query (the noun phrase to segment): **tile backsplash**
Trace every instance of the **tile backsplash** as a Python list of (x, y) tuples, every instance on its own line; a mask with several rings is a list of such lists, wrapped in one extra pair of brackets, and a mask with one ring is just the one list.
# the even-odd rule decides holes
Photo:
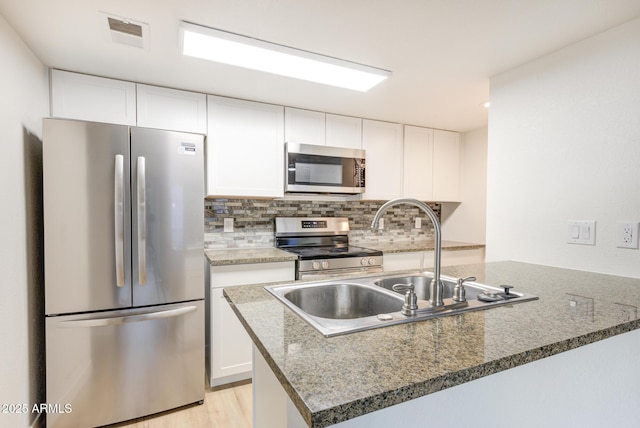
[[(332, 201), (250, 199), (208, 198), (204, 199), (205, 234), (205, 249), (256, 248), (274, 247), (275, 217), (348, 217), (350, 224), (350, 242), (354, 244), (363, 244), (375, 242), (419, 242), (433, 239), (433, 227), (425, 213), (413, 206), (404, 204), (390, 208), (384, 215), (385, 227), (383, 231), (372, 231), (369, 227), (375, 213), (385, 201), (348, 201), (340, 200)], [(234, 218), (234, 232), (223, 232), (225, 218)], [(440, 217), (440, 204), (428, 203), (439, 219)], [(422, 218), (422, 228), (418, 229), (413, 228), (416, 216)]]

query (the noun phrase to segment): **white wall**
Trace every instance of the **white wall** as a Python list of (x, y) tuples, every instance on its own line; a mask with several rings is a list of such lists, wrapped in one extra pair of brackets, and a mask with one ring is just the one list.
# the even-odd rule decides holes
[(442, 203), (442, 220), (443, 238), (447, 240), (480, 243), (485, 243), (486, 235), (486, 208), (487, 164), (487, 127), (462, 134), (461, 183), (461, 192), (463, 203)]
[[(0, 18), (0, 93), (2, 97), (0, 104), (0, 340), (0, 404), (31, 404), (43, 400), (43, 344), (42, 293), (41, 220), (41, 175), (39, 171), (41, 159), (41, 145), (37, 137), (41, 135), (41, 124), (48, 100), (48, 90), (46, 69), (19, 38), (1, 15)], [(35, 415), (25, 414), (0, 414), (0, 427), (22, 427), (32, 425)]]
[[(489, 123), (487, 219), (487, 260), (514, 260), (631, 276), (640, 277), (640, 250), (619, 249), (615, 247), (616, 221), (640, 221), (640, 18), (630, 22), (500, 75), (491, 78), (491, 107)], [(566, 244), (568, 220), (596, 220), (596, 246)]]

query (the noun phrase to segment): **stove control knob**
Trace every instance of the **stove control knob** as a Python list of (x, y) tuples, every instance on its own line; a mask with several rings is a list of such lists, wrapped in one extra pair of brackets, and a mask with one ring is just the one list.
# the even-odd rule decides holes
[(367, 260), (366, 258), (362, 258), (360, 261), (360, 263), (363, 267), (364, 266), (367, 264)]
[(329, 267), (329, 262), (325, 261), (323, 261), (322, 264), (322, 268), (324, 269), (328, 269)]
[(375, 258), (369, 258), (368, 260), (368, 264), (371, 265), (375, 265), (376, 263), (376, 262)]
[(320, 263), (316, 261), (312, 262), (312, 270), (313, 268), (315, 270), (320, 269)]

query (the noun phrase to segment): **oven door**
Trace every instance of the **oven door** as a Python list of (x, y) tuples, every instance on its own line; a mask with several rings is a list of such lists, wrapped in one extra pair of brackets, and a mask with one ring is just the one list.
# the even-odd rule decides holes
[(321, 280), (347, 276), (356, 276), (383, 272), (383, 266), (373, 266), (371, 267), (356, 267), (352, 268), (330, 269), (322, 271), (296, 271), (296, 280)]
[(364, 151), (361, 150), (287, 143), (286, 157), (285, 164), (287, 169), (285, 173), (286, 182), (285, 187), (285, 192), (303, 192), (355, 194), (364, 193), (365, 189), (365, 166)]

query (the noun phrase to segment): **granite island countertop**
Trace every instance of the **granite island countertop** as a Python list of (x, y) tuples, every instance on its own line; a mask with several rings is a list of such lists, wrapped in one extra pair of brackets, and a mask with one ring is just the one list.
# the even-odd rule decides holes
[(510, 284), (520, 291), (538, 296), (539, 300), (526, 302), (458, 315), (381, 328), (329, 338), (323, 336), (258, 285), (232, 287), (223, 291), (258, 349), (309, 426), (316, 428), (324, 427), (553, 355), (639, 328), (637, 309), (640, 304), (640, 279), (627, 278), (516, 262), (495, 262), (484, 264), (443, 267), (443, 274), (459, 277), (476, 276), (479, 282), (491, 285)]

